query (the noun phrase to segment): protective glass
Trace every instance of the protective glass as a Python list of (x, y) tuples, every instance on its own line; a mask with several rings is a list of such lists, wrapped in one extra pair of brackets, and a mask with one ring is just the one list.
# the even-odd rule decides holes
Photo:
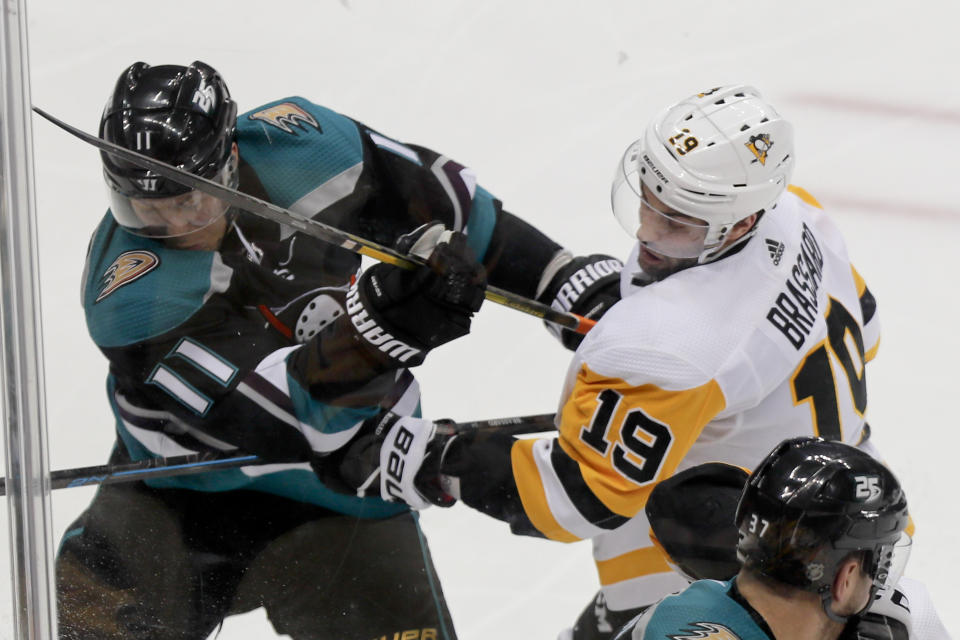
[(680, 213), (666, 211), (652, 203), (644, 196), (638, 162), (639, 140), (628, 148), (618, 166), (611, 189), (611, 202), (614, 214), (623, 229), (630, 235), (638, 238), (641, 244), (650, 250), (665, 256), (684, 259), (699, 257), (707, 247), (706, 239), (709, 228), (705, 221)]

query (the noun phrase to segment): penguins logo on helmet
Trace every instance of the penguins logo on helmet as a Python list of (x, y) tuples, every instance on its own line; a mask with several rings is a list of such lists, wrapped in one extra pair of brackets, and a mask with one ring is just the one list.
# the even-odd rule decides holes
[(768, 134), (763, 133), (757, 135), (751, 136), (749, 141), (744, 145), (754, 154), (755, 158), (752, 162), (758, 162), (762, 165), (766, 165), (767, 156), (770, 149), (774, 144), (771, 140)]

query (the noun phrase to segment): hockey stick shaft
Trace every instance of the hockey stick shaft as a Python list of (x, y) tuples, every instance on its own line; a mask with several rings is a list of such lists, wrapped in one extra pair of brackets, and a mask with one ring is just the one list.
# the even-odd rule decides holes
[[(50, 486), (51, 490), (83, 486), (110, 484), (217, 471), (251, 465), (275, 464), (253, 455), (238, 455), (199, 453), (162, 458), (155, 458), (123, 464), (104, 465), (58, 470), (50, 472)], [(461, 432), (482, 430), (517, 435), (554, 430), (554, 413), (458, 423), (451, 428)], [(6, 495), (6, 478), (0, 478), (0, 496)]]
[[(258, 216), (295, 229), (329, 243), (398, 267), (412, 269), (426, 262), (418, 257), (402, 255), (390, 248), (241, 192), (93, 136), (62, 121), (34, 105), (33, 110), (53, 124), (74, 136), (102, 150), (182, 184), (218, 198), (224, 202)], [(488, 284), (485, 295), (490, 301), (548, 321), (581, 334), (586, 334), (596, 322), (576, 314), (556, 310), (549, 306)]]

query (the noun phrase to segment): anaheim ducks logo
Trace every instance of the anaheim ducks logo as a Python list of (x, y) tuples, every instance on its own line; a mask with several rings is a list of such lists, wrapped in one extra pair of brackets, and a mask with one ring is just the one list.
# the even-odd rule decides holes
[(148, 251), (137, 250), (121, 253), (106, 270), (102, 278), (102, 288), (94, 303), (99, 302), (120, 288), (142, 277), (157, 267), (160, 262), (158, 256)]
[(322, 133), (322, 129), (316, 119), (310, 114), (294, 103), (285, 102), (262, 110), (250, 115), (249, 120), (260, 120), (276, 127), (289, 134), (298, 135), (293, 126), (306, 132), (305, 124), (312, 126)]
[(773, 146), (773, 142), (770, 138), (769, 134), (759, 134), (750, 137), (749, 141), (744, 145), (754, 154), (755, 158), (752, 162), (759, 161), (761, 165), (765, 165), (769, 149)]
[(688, 628), (682, 629), (680, 634), (668, 635), (671, 640), (698, 640), (702, 639), (719, 640), (741, 640), (739, 636), (726, 626), (717, 623), (705, 622), (688, 623)]

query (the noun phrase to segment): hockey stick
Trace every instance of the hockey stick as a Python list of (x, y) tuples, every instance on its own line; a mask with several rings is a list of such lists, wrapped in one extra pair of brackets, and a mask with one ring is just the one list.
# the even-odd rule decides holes
[[(92, 466), (52, 471), (50, 475), (50, 486), (51, 490), (83, 486), (111, 484), (216, 471), (250, 465), (275, 464), (253, 455), (239, 455), (199, 453), (162, 458), (155, 458), (124, 464)], [(438, 426), (459, 432), (478, 431), (491, 431), (512, 435), (520, 435), (554, 430), (554, 414), (534, 415), (456, 423)], [(0, 478), (0, 496), (6, 495), (6, 478)]]
[[(417, 256), (402, 255), (390, 248), (265, 201), (106, 141), (82, 131), (60, 120), (34, 105), (33, 110), (45, 119), (74, 136), (102, 150), (182, 184), (214, 196), (231, 205), (253, 214), (277, 223), (293, 227), (307, 234), (360, 255), (364, 255), (395, 266), (411, 269), (426, 263)], [(485, 296), (491, 301), (548, 321), (581, 334), (586, 334), (597, 322), (575, 314), (556, 310), (549, 306), (488, 284)]]

